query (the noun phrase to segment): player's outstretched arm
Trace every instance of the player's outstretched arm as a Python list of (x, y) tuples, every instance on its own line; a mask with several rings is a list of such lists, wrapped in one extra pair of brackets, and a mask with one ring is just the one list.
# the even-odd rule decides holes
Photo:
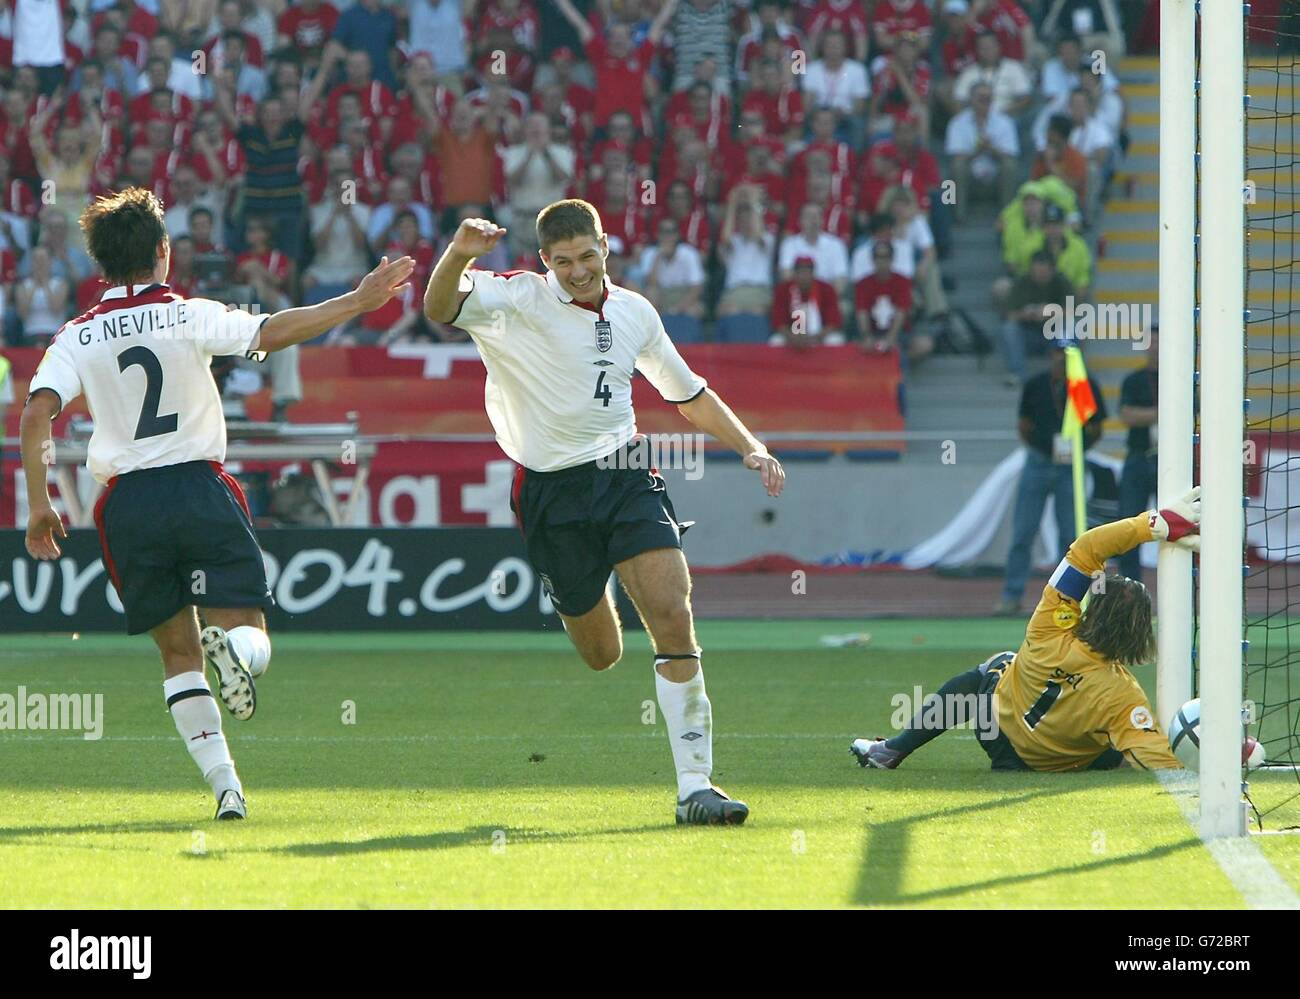
[(508, 231), (485, 219), (467, 219), (461, 222), (456, 233), (433, 270), (424, 297), (425, 316), (432, 321), (448, 323), (455, 319), (468, 292), (460, 290), (460, 279), (467, 267), (474, 259), (491, 251)]
[(22, 412), (20, 424), (21, 453), (28, 495), (29, 515), (26, 537), (26, 549), (33, 558), (47, 560), (59, 558), (61, 550), (55, 536), (66, 538), (66, 531), (60, 517), (53, 508), (48, 494), (47, 472), (52, 450), (52, 421), (61, 409), (62, 403), (57, 393), (47, 389), (37, 389), (28, 400)]
[(780, 462), (751, 433), (714, 391), (707, 388), (695, 398), (677, 406), (683, 416), (700, 430), (711, 435), (740, 454), (746, 467), (759, 471), (763, 486), (771, 497), (779, 496), (784, 486), (785, 474)]
[(414, 259), (404, 256), (392, 261), (385, 256), (376, 268), (364, 277), (353, 291), (315, 305), (284, 310), (271, 315), (262, 326), (255, 349), (261, 351), (277, 351), (312, 338), (342, 323), (379, 308), (408, 288), (407, 282), (414, 268)]

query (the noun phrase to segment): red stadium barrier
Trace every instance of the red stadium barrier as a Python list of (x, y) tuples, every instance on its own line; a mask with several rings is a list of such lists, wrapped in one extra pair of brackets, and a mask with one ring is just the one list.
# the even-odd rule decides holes
[[(808, 433), (902, 432), (904, 423), (898, 404), (901, 375), (897, 355), (868, 355), (853, 346), (812, 348), (805, 351), (745, 345), (699, 345), (682, 347), (682, 354), (752, 429), (761, 432)], [(306, 398), (291, 410), (296, 423), (339, 422), (355, 416), (363, 435), (491, 434), (483, 405), (484, 369), (470, 345), (430, 348), (310, 348), (303, 350), (301, 365)], [(489, 465), (505, 458), (494, 443), (437, 444), (415, 441), (381, 443), (370, 472), (370, 520), (372, 524), (489, 523), (488, 510), (477, 505), (475, 488), (489, 482), (500, 470)], [(642, 378), (633, 385), (639, 426), (645, 432), (683, 432), (689, 424)], [(41, 356), (37, 349), (15, 349), (5, 352), (13, 366), (15, 404), (5, 414), (5, 436), (17, 438), (21, 402)], [(778, 449), (900, 452), (903, 441), (842, 442), (782, 440)], [(17, 462), (10, 448), (0, 490), (0, 523), (13, 524)], [(266, 388), (246, 401), (250, 419), (268, 419), (272, 402)], [(55, 437), (61, 437), (71, 416), (87, 412), (79, 399), (56, 420)]]

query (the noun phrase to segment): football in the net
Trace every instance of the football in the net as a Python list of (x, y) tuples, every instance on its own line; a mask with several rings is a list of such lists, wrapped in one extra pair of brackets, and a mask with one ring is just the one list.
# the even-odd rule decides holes
[[(1186, 703), (1176, 714), (1169, 727), (1169, 741), (1174, 754), (1187, 769), (1194, 771), (1199, 770), (1200, 724), (1200, 702), (1198, 697)], [(1242, 765), (1251, 770), (1256, 769), (1264, 763), (1264, 749), (1254, 737), (1246, 736), (1242, 748)]]

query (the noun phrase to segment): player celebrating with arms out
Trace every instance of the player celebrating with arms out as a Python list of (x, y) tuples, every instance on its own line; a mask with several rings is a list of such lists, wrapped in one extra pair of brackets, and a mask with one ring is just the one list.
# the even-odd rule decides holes
[(646, 439), (636, 434), (631, 378), (638, 369), (690, 423), (736, 450), (772, 497), (779, 496), (786, 478), (780, 464), (678, 354), (653, 306), (642, 296), (608, 282), (605, 271), (608, 247), (598, 214), (588, 202), (574, 199), (555, 202), (538, 213), (536, 228), (545, 273), (466, 270), (471, 262), (495, 247), (506, 231), (481, 218), (463, 221), (429, 280), (424, 309), (430, 320), (455, 324), (471, 333), (487, 368), (485, 405), (503, 451), (518, 464), (511, 499), (527, 549), (575, 647), (592, 670), (607, 670), (622, 657), (622, 635), (607, 583), (614, 569), (636, 606), (653, 642), (657, 693), (678, 775), (678, 824), (741, 824), (749, 809), (712, 786), (712, 714), (704, 683), (690, 603), (690, 574), (681, 549), (681, 530), (663, 480), (645, 459)]
[(948, 729), (975, 718), (979, 743), (997, 770), (1065, 771), (1130, 766), (1145, 769), (1181, 768), (1141, 686), (1127, 667), (1151, 661), (1155, 652), (1150, 595), (1142, 583), (1119, 575), (1102, 576), (1106, 561), (1149, 541), (1163, 541), (1194, 550), (1199, 548), (1200, 487), (1166, 507), (1094, 528), (1079, 536), (1054, 571), (1029, 622), (1019, 651), (999, 653), (975, 668), (953, 677), (923, 704), (907, 727), (891, 739), (856, 739), (849, 747), (861, 766), (892, 770), (912, 753)]
[[(241, 488), (224, 469), (226, 430), (221, 401), (209, 367), (214, 356), (277, 351), (306, 340), (352, 318), (377, 309), (404, 292), (414, 262), (408, 257), (383, 262), (351, 292), (314, 306), (258, 316), (205, 299), (183, 299), (166, 287), (171, 252), (160, 201), (149, 190), (133, 188), (97, 199), (80, 217), (90, 253), (112, 285), (95, 308), (66, 324), (51, 343), (33, 377), (21, 421), (21, 448), (30, 512), (26, 543), (30, 555), (46, 561), (62, 554), (56, 536), (67, 536), (46, 490), (52, 423), (63, 407), (84, 393), (95, 424), (88, 451), (88, 469), (105, 490), (94, 508), (104, 562), (124, 608), (128, 634), (150, 633), (160, 650), (164, 671), (164, 696), (180, 736), (217, 798), (217, 819), (245, 818), (244, 795), (203, 670), (205, 658), (218, 675), (221, 700), (237, 719), (251, 718), (257, 702), (253, 678), (267, 669), (271, 652), (263, 608), (273, 605), (262, 558)], [(195, 609), (201, 608), (205, 625), (201, 635)]]

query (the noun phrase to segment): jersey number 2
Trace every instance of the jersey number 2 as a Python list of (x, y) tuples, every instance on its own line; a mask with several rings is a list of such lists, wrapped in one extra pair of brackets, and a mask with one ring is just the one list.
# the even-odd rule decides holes
[(138, 365), (144, 370), (146, 377), (146, 390), (134, 437), (136, 441), (174, 432), (178, 429), (178, 414), (174, 413), (166, 416), (158, 416), (163, 382), (163, 370), (157, 356), (145, 346), (134, 346), (117, 355), (119, 371), (124, 372), (130, 367)]
[(609, 386), (605, 384), (606, 374), (605, 370), (598, 373), (598, 379), (595, 388), (595, 392), (593, 398), (602, 400), (603, 407), (609, 407), (612, 396), (612, 390)]

